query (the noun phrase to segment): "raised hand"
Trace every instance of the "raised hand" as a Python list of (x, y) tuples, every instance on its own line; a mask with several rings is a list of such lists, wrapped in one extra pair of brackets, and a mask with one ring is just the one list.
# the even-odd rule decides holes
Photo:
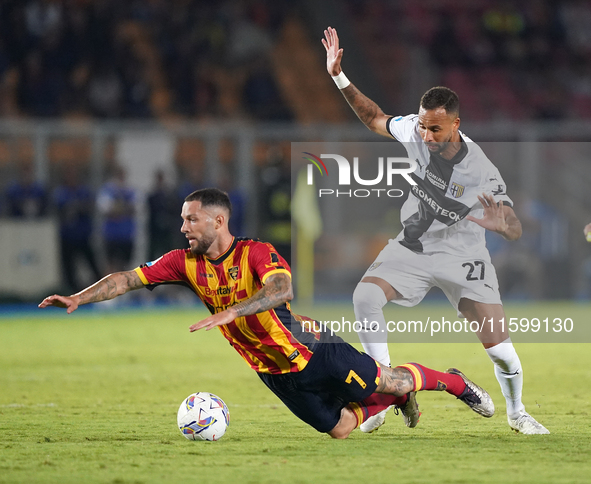
[(341, 70), (341, 61), (343, 54), (343, 48), (339, 49), (339, 40), (336, 29), (329, 27), (324, 31), (325, 39), (321, 39), (327, 53), (327, 71), (332, 76), (336, 76), (340, 74)]
[(38, 306), (40, 308), (44, 308), (49, 306), (53, 306), (67, 309), (67, 314), (69, 314), (76, 310), (78, 307), (77, 297), (73, 296), (69, 296), (71, 297), (57, 295), (53, 295), (45, 298)]

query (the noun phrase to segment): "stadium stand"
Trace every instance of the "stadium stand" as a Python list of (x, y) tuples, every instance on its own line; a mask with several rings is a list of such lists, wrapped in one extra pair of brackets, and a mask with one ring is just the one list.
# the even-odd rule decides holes
[[(37, 180), (52, 194), (69, 168), (75, 165), (95, 193), (121, 159), (121, 139), (143, 130), (169, 138), (170, 187), (181, 199), (186, 189), (214, 183), (242, 196), (246, 203), (262, 210), (244, 210), (244, 234), (270, 232), (272, 217), (264, 218), (267, 193), (283, 195), (287, 177), (268, 176), (290, 157), (290, 141), (377, 140), (355, 118), (326, 74), (321, 31), (332, 13), (345, 25), (338, 31), (347, 39), (346, 72), (364, 93), (372, 92), (384, 111), (394, 114), (415, 113), (418, 97), (431, 85), (444, 84), (460, 92), (463, 128), (477, 141), (587, 141), (591, 114), (591, 4), (577, 0), (507, 2), (488, 0), (349, 0), (342, 2), (276, 2), (269, 0), (160, 0), (123, 2), (115, 0), (7, 0), (0, 3), (0, 218), (9, 216), (8, 188), (25, 165), (34, 171)], [(560, 251), (548, 250), (565, 279), (581, 271), (576, 259), (585, 257), (588, 246), (580, 240), (579, 220), (586, 218), (591, 208), (584, 194), (590, 181), (586, 157), (575, 151), (567, 157), (528, 145), (519, 156), (519, 166), (499, 164), (509, 185), (523, 191), (532, 202), (546, 202), (569, 221), (565, 227), (556, 223), (551, 236), (567, 230), (568, 264)], [(267, 180), (281, 179), (283, 184), (256, 185), (263, 177)], [(582, 281), (575, 281), (566, 292), (573, 295)], [(136, 261), (144, 260), (139, 250)]]

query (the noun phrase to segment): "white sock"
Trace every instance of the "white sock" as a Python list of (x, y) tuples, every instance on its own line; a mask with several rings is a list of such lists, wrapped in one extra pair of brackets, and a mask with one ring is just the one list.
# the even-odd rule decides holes
[(357, 286), (353, 294), (353, 301), (356, 320), (362, 322), (367, 319), (368, 324), (378, 324), (378, 331), (362, 331), (358, 332), (359, 338), (366, 353), (383, 365), (390, 366), (390, 356), (388, 350), (386, 324), (382, 308), (388, 301), (382, 289), (377, 284), (360, 282)]
[(509, 337), (506, 340), (499, 344), (485, 350), (494, 364), (494, 369), (495, 375), (501, 387), (502, 393), (506, 400), (507, 410), (507, 415), (512, 419), (516, 418), (526, 410), (521, 400), (523, 383), (523, 376), (521, 364), (518, 356)]

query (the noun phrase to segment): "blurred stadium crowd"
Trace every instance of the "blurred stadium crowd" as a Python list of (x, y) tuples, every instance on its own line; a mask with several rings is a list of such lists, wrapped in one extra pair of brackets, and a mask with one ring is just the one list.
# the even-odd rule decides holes
[[(137, 197), (147, 204), (148, 258), (156, 257), (169, 248), (186, 246), (178, 235), (179, 205), (189, 192), (212, 183), (203, 165), (220, 164), (224, 176), (212, 177), (231, 194), (236, 205), (233, 232), (243, 236), (246, 206), (257, 213), (259, 236), (274, 243), (287, 258), (291, 252), (289, 142), (297, 139), (262, 138), (269, 126), (321, 126), (327, 133), (350, 124), (362, 129), (326, 73), (324, 50), (320, 43), (322, 29), (337, 18), (345, 54), (347, 76), (391, 114), (415, 113), (420, 94), (433, 85), (446, 85), (460, 93), (462, 122), (591, 120), (591, 3), (587, 0), (423, 0), (275, 1), (271, 0), (5, 0), (0, 3), (0, 125), (25, 120), (31, 127), (16, 134), (0, 129), (0, 217), (25, 220), (51, 217), (59, 221), (64, 282), (73, 289), (81, 287), (73, 260), (84, 256), (94, 277), (128, 265), (137, 227)], [(169, 120), (183, 127), (227, 124), (214, 162), (204, 133), (176, 135), (172, 180), (155, 171), (150, 193), (134, 193), (116, 159), (116, 136), (105, 137), (104, 146), (90, 136), (44, 134), (43, 143), (37, 135), (44, 120), (98, 125), (104, 122), (148, 121), (165, 130)], [(528, 200), (522, 213), (536, 237), (507, 249), (499, 244), (499, 253), (527, 253), (530, 260), (522, 271), (531, 283), (513, 283), (517, 296), (538, 297), (548, 293), (534, 284), (541, 279), (540, 263), (550, 266), (540, 241), (547, 238), (539, 227), (549, 212), (531, 209), (536, 200)], [(246, 125), (252, 149), (257, 198), (254, 208), (239, 179), (237, 139)], [(101, 180), (90, 176), (96, 153), (102, 158)], [(515, 258), (507, 258), (508, 282), (517, 281)], [(513, 166), (513, 173), (503, 173), (514, 188), (523, 170)], [(556, 267), (565, 268), (565, 255), (554, 256)], [(552, 208), (552, 219), (560, 220), (562, 207)], [(585, 275), (586, 291), (591, 294), (591, 275)], [(39, 177), (41, 165), (48, 167), (45, 177)], [(567, 230), (557, 222), (555, 233)], [(580, 214), (588, 208), (578, 201)]]
[[(225, 116), (244, 112), (256, 119), (289, 119), (289, 112), (282, 103), (269, 66), (268, 55), (281, 28), (284, 10), (283, 3), (261, 0), (254, 2), (191, 0), (175, 1), (159, 0), (122, 2), (118, 0), (8, 0), (0, 3), (0, 78), (4, 79), (0, 115), (26, 114), (33, 116), (87, 115), (108, 118), (145, 118), (169, 112), (190, 116)], [(220, 100), (226, 90), (240, 90), (231, 94), (236, 100)]]
[[(271, 54), (279, 42), (287, 17), (310, 15), (309, 2), (274, 2), (270, 0), (228, 0), (217, 2), (202, 0), (139, 0), (124, 2), (113, 0), (7, 0), (0, 3), (0, 77), (2, 84), (0, 115), (26, 114), (33, 116), (83, 115), (111, 118), (142, 118), (170, 114), (196, 117), (229, 117), (246, 116), (260, 120), (290, 120), (297, 110), (283, 94)], [(408, 93), (401, 81), (408, 72), (408, 66), (417, 64), (427, 84), (445, 84), (461, 92), (463, 113), (469, 118), (479, 120), (503, 117), (514, 119), (559, 119), (591, 116), (591, 5), (587, 0), (523, 1), (476, 0), (472, 1), (432, 0), (418, 3), (410, 0), (348, 0), (344, 9), (375, 75), (393, 106), (401, 104)], [(321, 32), (307, 32), (314, 40)]]
[[(25, 164), (20, 167), (17, 178), (8, 183), (0, 204), (0, 213), (8, 220), (32, 223), (39, 220), (56, 220), (59, 227), (59, 243), (64, 285), (68, 291), (77, 291), (105, 275), (116, 271), (127, 270), (139, 260), (154, 260), (170, 250), (188, 247), (187, 242), (180, 230), (181, 225), (180, 210), (186, 195), (205, 186), (196, 176), (183, 178), (179, 184), (171, 184), (162, 170), (154, 172), (153, 183), (148, 193), (142, 193), (129, 184), (125, 170), (116, 165), (112, 166), (104, 183), (96, 190), (87, 182), (88, 178), (77, 165), (67, 165), (53, 187), (36, 180), (33, 165)], [(291, 188), (289, 166), (278, 149), (269, 149), (268, 163), (257, 172), (260, 208), (263, 220), (260, 230), (290, 261), (291, 225), (290, 200)], [(244, 227), (247, 199), (238, 187), (226, 186), (233, 206), (230, 228), (234, 235), (245, 236)], [(139, 235), (147, 235), (147, 246), (144, 253), (137, 253)], [(146, 230), (141, 229), (138, 210), (145, 210)], [(91, 278), (81, 276), (80, 263)]]
[[(419, 67), (424, 74), (430, 71), (432, 84), (446, 85), (460, 92), (463, 115), (476, 120), (493, 119), (499, 117), (519, 120), (540, 119), (590, 118), (591, 114), (591, 3), (585, 0), (523, 1), (476, 0), (429, 0), (421, 2), (389, 0), (348, 0), (349, 12), (356, 23), (358, 35), (365, 42), (367, 54), (375, 66), (382, 65), (382, 86), (392, 85), (399, 73), (388, 71), (400, 68), (400, 59), (421, 55), (412, 46), (419, 46), (428, 56)], [(403, 102), (401, 96), (392, 98), (392, 102)]]

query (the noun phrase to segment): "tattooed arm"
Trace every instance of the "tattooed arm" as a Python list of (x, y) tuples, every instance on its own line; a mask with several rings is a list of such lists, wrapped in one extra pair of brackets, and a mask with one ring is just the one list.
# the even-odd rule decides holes
[(259, 313), (276, 307), (292, 299), (293, 297), (293, 291), (290, 277), (284, 273), (279, 273), (273, 275), (268, 278), (264, 287), (250, 298), (232, 307), (236, 312), (236, 317), (244, 316)]
[(69, 296), (53, 295), (46, 298), (39, 304), (40, 309), (49, 306), (54, 306), (68, 309), (67, 312), (69, 314), (76, 310), (80, 305), (112, 299), (128, 292), (145, 286), (134, 270), (130, 271), (114, 273), (107, 276), (85, 289), (76, 294)]
[[(360, 92), (352, 83), (340, 91), (360, 120), (365, 124), (367, 128), (383, 136), (392, 137), (387, 129), (387, 121), (391, 116), (385, 114), (378, 105)], [(342, 72), (341, 61), (344, 50), (339, 48), (339, 41), (336, 29), (330, 27), (324, 31), (325, 37), (322, 41), (327, 53), (327, 71), (332, 77), (337, 76)]]
[(363, 94), (352, 84), (341, 90), (341, 92), (358, 117), (365, 125), (370, 130), (380, 135), (392, 138), (387, 129), (387, 121), (391, 116), (385, 114), (377, 104)]
[(204, 328), (208, 330), (214, 327), (230, 323), (236, 318), (264, 312), (285, 303), (293, 298), (293, 291), (290, 277), (284, 273), (278, 273), (269, 276), (263, 288), (251, 297), (244, 301), (219, 313), (214, 314), (195, 324), (190, 327), (190, 331), (193, 332)]

